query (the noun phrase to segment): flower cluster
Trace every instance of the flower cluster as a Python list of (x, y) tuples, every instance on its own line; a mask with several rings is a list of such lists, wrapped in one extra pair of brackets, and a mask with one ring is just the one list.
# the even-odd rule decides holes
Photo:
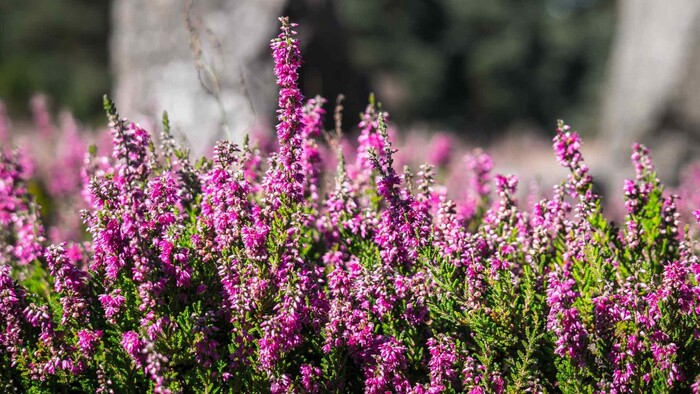
[(0, 246), (1, 250), (0, 259), (0, 264), (9, 264), (13, 262), (18, 265), (27, 265), (41, 255), (44, 241), (44, 229), (39, 217), (37, 205), (28, 190), (26, 168), (21, 164), (20, 153), (16, 152), (0, 152)]
[[(440, 167), (421, 166), (416, 174), (400, 167), (384, 114), (373, 98), (361, 118), (356, 149), (341, 149), (353, 145), (338, 134), (327, 146), (322, 140), (325, 99), (317, 97), (305, 102), (297, 83), (302, 57), (293, 24), (281, 17), (281, 34), (271, 42), (279, 93), (278, 149), (265, 158), (255, 143), (217, 142), (212, 158), (191, 162), (187, 151), (174, 145), (166, 116), (158, 144), (144, 128), (121, 117), (110, 99), (105, 99), (113, 151), (108, 157), (65, 149), (63, 172), (46, 182), (48, 192), (57, 198), (84, 197), (82, 211), (61, 211), (61, 217), (82, 217), (88, 235), (86, 243), (47, 242), (39, 206), (27, 183), (32, 171), (21, 154), (0, 148), (0, 388), (8, 392), (230, 392), (315, 393), (335, 392), (400, 393), (611, 392), (683, 392), (700, 389), (700, 264), (696, 241), (700, 207), (688, 205), (688, 184), (669, 194), (655, 175), (649, 151), (639, 144), (632, 148), (636, 175), (624, 183), (625, 217), (620, 227), (604, 215), (581, 151), (581, 138), (568, 126), (560, 123), (554, 138), (554, 155), (571, 174), (539, 201), (519, 202), (517, 177), (493, 173), (492, 159), (481, 150), (457, 161), (445, 136), (435, 141), (430, 157)], [(448, 190), (439, 184), (451, 176), (440, 171), (452, 160), (473, 174), (462, 190)], [(38, 129), (48, 138), (56, 133), (42, 100), (34, 101)], [(71, 232), (52, 231), (50, 241), (77, 241)], [(85, 147), (78, 133), (64, 133), (67, 146)], [(9, 130), (0, 107), (0, 143), (5, 144)], [(337, 160), (324, 152), (337, 150)], [(64, 129), (76, 129), (67, 119)]]

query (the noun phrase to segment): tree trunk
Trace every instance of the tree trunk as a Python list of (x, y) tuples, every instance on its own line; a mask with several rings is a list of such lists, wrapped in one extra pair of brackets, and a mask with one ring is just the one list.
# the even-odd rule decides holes
[(607, 90), (605, 94), (600, 136), (608, 142), (609, 173), (614, 174), (607, 180), (612, 192), (622, 188), (622, 179), (635, 176), (629, 161), (631, 143), (636, 142), (644, 143), (652, 149), (652, 155), (662, 180), (676, 181), (679, 169), (698, 148), (698, 131), (700, 127), (700, 3), (696, 0), (619, 0), (617, 36), (613, 45)]
[(277, 18), (283, 10), (286, 0), (210, 0), (194, 2), (187, 0), (117, 0), (113, 6), (113, 31), (111, 45), (115, 101), (121, 113), (130, 119), (147, 123), (158, 120), (162, 111), (167, 110), (175, 133), (186, 137), (195, 154), (201, 154), (219, 138), (230, 138), (237, 143), (258, 122), (264, 123), (273, 113), (275, 86), (268, 41), (277, 34)]

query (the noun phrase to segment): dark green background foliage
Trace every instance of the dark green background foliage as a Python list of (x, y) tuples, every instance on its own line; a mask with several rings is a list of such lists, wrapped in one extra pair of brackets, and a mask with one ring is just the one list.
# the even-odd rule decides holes
[(105, 0), (0, 0), (0, 98), (6, 101), (11, 113), (16, 116), (28, 114), (28, 103), (31, 96), (39, 90), (49, 95), (57, 108), (69, 108), (79, 119), (102, 121), (100, 102), (100, 96), (109, 91), (108, 54), (109, 16), (110, 2)]
[[(304, 90), (312, 94), (320, 93), (333, 100), (338, 93), (345, 93), (348, 104), (363, 102), (370, 91), (378, 91), (387, 78), (396, 82), (401, 93), (397, 103), (383, 96), (386, 105), (391, 105), (393, 118), (401, 123), (426, 120), (445, 127), (467, 130), (494, 130), (522, 120), (550, 126), (556, 117), (565, 117), (588, 129), (594, 128), (581, 119), (591, 119), (604, 70), (615, 21), (615, 0), (504, 0), (482, 1), (448, 0), (381, 0), (297, 1), (289, 2), (286, 12), (301, 23), (302, 29), (313, 33), (305, 46)], [(8, 102), (12, 115), (27, 115), (27, 101), (35, 91), (44, 91), (52, 98), (57, 108), (68, 107), (82, 120), (100, 119), (99, 96), (109, 91), (108, 52), (110, 0), (0, 0), (0, 97)], [(361, 108), (348, 107), (349, 121), (356, 122), (355, 115)]]
[(408, 94), (400, 113), (392, 109), (393, 115), (403, 118), (440, 120), (450, 126), (502, 126), (518, 119), (532, 120), (542, 125), (552, 124), (556, 116), (570, 117), (590, 110), (602, 78), (614, 26), (615, 2), (602, 0), (471, 1), (455, 0), (346, 0), (338, 3), (339, 14), (347, 29), (352, 51), (350, 57), (362, 70), (386, 71), (397, 76), (405, 84)]

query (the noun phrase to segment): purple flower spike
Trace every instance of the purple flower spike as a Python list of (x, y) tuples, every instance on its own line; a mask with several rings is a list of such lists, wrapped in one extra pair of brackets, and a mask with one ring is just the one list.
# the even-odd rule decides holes
[(133, 331), (129, 331), (122, 334), (122, 339), (121, 343), (124, 349), (136, 364), (137, 366), (142, 367), (144, 362), (143, 348), (144, 344), (139, 338), (138, 334)]
[(297, 25), (289, 22), (288, 18), (280, 17), (281, 32), (277, 38), (271, 41), (270, 46), (273, 52), (274, 70), (279, 88), (278, 105), (278, 118), (279, 122), (276, 127), (279, 145), (279, 150), (274, 167), (270, 169), (264, 182), (270, 199), (276, 205), (280, 204), (277, 200), (282, 196), (287, 196), (291, 202), (301, 202), (303, 198), (303, 181), (304, 177), (301, 164), (299, 160), (303, 153), (301, 129), (303, 125), (303, 96), (298, 87), (297, 82), (299, 75), (298, 70), (302, 62), (298, 41), (295, 37), (296, 32), (291, 29)]

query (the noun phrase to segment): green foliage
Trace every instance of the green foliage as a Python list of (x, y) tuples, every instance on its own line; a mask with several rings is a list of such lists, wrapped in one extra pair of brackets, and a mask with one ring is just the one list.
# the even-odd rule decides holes
[(110, 1), (62, 0), (5, 0), (0, 3), (0, 98), (7, 100), (12, 112), (27, 114), (26, 102), (38, 91), (45, 92), (55, 100), (57, 108), (70, 108), (80, 119), (100, 120), (100, 109), (96, 104), (103, 93), (109, 90), (108, 56), (107, 47), (109, 28)]
[[(387, 75), (401, 95), (400, 101), (393, 104), (402, 108), (392, 113), (398, 119), (428, 119), (454, 126), (476, 125), (494, 130), (517, 119), (532, 119), (544, 127), (553, 121), (552, 114), (561, 114), (581, 125), (588, 119), (594, 119), (596, 96), (603, 77), (605, 62), (613, 33), (616, 1), (572, 1), (544, 0), (517, 2), (504, 0), (481, 2), (454, 0), (412, 0), (399, 2), (387, 0), (348, 0), (337, 2), (338, 15), (349, 34), (350, 60), (359, 70), (368, 70), (371, 75)], [(589, 129), (596, 125), (583, 124)]]

